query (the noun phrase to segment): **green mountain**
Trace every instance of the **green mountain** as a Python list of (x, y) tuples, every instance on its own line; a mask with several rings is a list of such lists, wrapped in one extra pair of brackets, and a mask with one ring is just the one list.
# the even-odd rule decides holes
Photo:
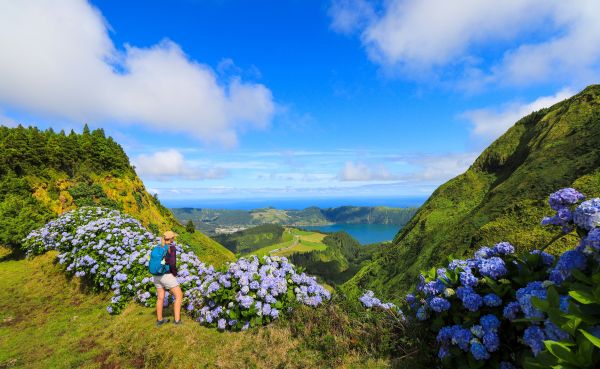
[(336, 223), (353, 224), (392, 224), (400, 226), (404, 226), (416, 212), (417, 208), (395, 208), (379, 206), (374, 207), (358, 206), (342, 206), (331, 208), (310, 207), (300, 210), (282, 210), (269, 207), (247, 211), (243, 210), (184, 208), (175, 208), (171, 209), (177, 218), (182, 222), (192, 221), (196, 228), (208, 233), (215, 233), (217, 228), (238, 227), (249, 227), (264, 224), (277, 224), (297, 227), (299, 226), (324, 225)]
[[(469, 254), (482, 245), (492, 245), (501, 241), (511, 242), (520, 251), (538, 248), (550, 242), (557, 231), (540, 227), (541, 218), (552, 213), (547, 203), (548, 195), (562, 187), (573, 187), (589, 196), (600, 197), (600, 85), (593, 85), (571, 98), (524, 117), (485, 150), (466, 172), (450, 180), (438, 188), (394, 239), (393, 245), (355, 275), (344, 287), (349, 294), (356, 294), (368, 287), (385, 297), (398, 298), (414, 284), (420, 271), (444, 263), (449, 255), (462, 256)], [(573, 245), (578, 236), (570, 234), (553, 242), (549, 250), (555, 253)]]
[(86, 124), (81, 135), (71, 131), (68, 135), (63, 131), (56, 133), (51, 129), (42, 131), (35, 127), (24, 128), (20, 125), (15, 128), (0, 126), (0, 244), (16, 249), (21, 239), (34, 229), (43, 225), (49, 220), (66, 211), (85, 205), (99, 205), (121, 210), (137, 218), (147, 227), (156, 233), (171, 229), (180, 234), (179, 240), (190, 245), (203, 261), (217, 264), (236, 259), (232, 253), (216, 242), (198, 231), (193, 233), (187, 232), (170, 211), (161, 204), (157, 197), (149, 194), (135, 172), (121, 146), (110, 137), (106, 137), (102, 129), (90, 131)]

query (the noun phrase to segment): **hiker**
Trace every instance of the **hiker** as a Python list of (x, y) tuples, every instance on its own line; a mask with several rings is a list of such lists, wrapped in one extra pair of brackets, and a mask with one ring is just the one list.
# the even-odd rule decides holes
[(169, 319), (163, 319), (162, 313), (165, 294), (165, 290), (169, 290), (175, 297), (174, 310), (174, 324), (181, 324), (180, 315), (183, 294), (176, 277), (177, 277), (176, 256), (176, 248), (174, 242), (174, 240), (177, 234), (171, 231), (167, 231), (162, 235), (160, 247), (164, 248), (168, 247), (164, 256), (164, 260), (165, 268), (168, 264), (168, 270), (163, 274), (155, 274), (153, 278), (154, 283), (157, 289), (157, 301), (156, 308), (157, 320), (156, 325), (160, 326), (165, 323), (169, 322)]

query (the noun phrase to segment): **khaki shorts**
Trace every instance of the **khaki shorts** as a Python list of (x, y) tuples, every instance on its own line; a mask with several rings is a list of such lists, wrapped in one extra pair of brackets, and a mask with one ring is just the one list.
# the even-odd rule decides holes
[(175, 287), (179, 286), (179, 284), (176, 278), (173, 274), (169, 273), (159, 276), (154, 276), (153, 279), (154, 284), (158, 290), (160, 288), (164, 289), (169, 290)]

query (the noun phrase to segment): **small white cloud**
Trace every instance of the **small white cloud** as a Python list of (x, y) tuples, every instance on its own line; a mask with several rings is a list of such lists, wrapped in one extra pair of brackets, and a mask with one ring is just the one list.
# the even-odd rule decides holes
[[(228, 78), (226, 82), (220, 82), (215, 72), (209, 67), (189, 58), (178, 45), (167, 39), (155, 45), (142, 48), (126, 44), (123, 52), (109, 38), (109, 27), (99, 11), (84, 0), (60, 0), (52, 1), (20, 0), (2, 2), (0, 9), (0, 104), (54, 117), (59, 117), (79, 121), (132, 124), (139, 124), (157, 131), (185, 133), (207, 142), (216, 142), (229, 146), (236, 145), (238, 133), (246, 129), (262, 129), (269, 125), (275, 111), (275, 104), (270, 90), (261, 84), (242, 81), (238, 78)], [(220, 68), (235, 72), (227, 65), (233, 65), (232, 61), (225, 61)]]
[(572, 90), (566, 88), (553, 95), (540, 97), (533, 101), (528, 103), (513, 103), (507, 104), (502, 110), (487, 108), (466, 111), (460, 115), (467, 119), (473, 126), (472, 134), (475, 138), (488, 142), (500, 136), (516, 123), (521, 118), (533, 112), (550, 106), (574, 95)]
[(221, 179), (225, 177), (229, 174), (225, 169), (219, 168), (199, 168), (191, 165), (185, 161), (183, 155), (175, 149), (161, 151), (150, 154), (143, 154), (136, 157), (133, 161), (136, 168), (136, 172), (142, 177), (162, 181), (167, 181), (178, 178), (189, 180)]
[(375, 18), (375, 13), (372, 5), (365, 0), (333, 0), (328, 12), (332, 20), (331, 27), (334, 31), (342, 33), (349, 34), (362, 28), (370, 21)]
[(366, 164), (361, 162), (355, 163), (351, 161), (347, 161), (338, 176), (338, 179), (342, 181), (388, 181), (395, 180), (398, 178), (391, 174), (383, 165), (379, 165), (372, 167), (367, 166)]

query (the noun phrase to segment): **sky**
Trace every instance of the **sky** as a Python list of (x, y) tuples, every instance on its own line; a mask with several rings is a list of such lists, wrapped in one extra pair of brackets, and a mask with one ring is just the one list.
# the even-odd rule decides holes
[(0, 124), (11, 126), (19, 124), (81, 132), (84, 122), (92, 128), (102, 128), (122, 145), (148, 189), (164, 200), (230, 199), (321, 198), (388, 198), (429, 196), (437, 186), (466, 170), (483, 149), (524, 115), (567, 98), (588, 85), (600, 82), (600, 2), (593, 0), (556, 1), (552, 0), (387, 0), (281, 1), (185, 0), (160, 1), (66, 0), (0, 0)]

